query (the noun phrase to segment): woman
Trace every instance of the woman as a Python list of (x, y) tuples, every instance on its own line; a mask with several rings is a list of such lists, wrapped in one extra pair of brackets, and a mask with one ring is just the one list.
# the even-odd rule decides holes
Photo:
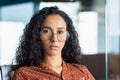
[(27, 26), (25, 27), (23, 37), (22, 35), (21, 41), (16, 53), (17, 53), (16, 59), (17, 65), (15, 69), (14, 67), (15, 72), (13, 78), (13, 80), (94, 80), (94, 78), (85, 66), (81, 64), (79, 64), (80, 62), (79, 55), (80, 57), (80, 49), (79, 45), (77, 32), (76, 32), (72, 22), (68, 15), (64, 12), (60, 10), (56, 7), (45, 7), (33, 16)]

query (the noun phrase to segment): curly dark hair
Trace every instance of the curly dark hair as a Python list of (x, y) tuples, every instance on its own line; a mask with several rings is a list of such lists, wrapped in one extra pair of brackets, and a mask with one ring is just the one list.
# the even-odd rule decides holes
[(19, 47), (17, 48), (16, 55), (16, 59), (17, 67), (26, 66), (38, 66), (40, 63), (41, 58), (43, 58), (43, 53), (42, 46), (39, 44), (41, 44), (41, 40), (39, 36), (39, 31), (40, 33), (41, 26), (45, 18), (49, 15), (59, 15), (63, 18), (66, 23), (67, 27), (67, 32), (68, 30), (69, 35), (68, 39), (66, 41), (62, 51), (62, 58), (65, 62), (72, 63), (80, 63), (79, 57), (81, 52), (80, 45), (79, 47), (78, 35), (73, 25), (73, 23), (69, 16), (64, 12), (58, 9), (59, 8), (55, 6), (53, 7), (46, 7), (41, 10), (34, 15), (33, 16), (30, 21), (26, 26), (24, 30), (24, 32), (22, 36), (21, 37)]

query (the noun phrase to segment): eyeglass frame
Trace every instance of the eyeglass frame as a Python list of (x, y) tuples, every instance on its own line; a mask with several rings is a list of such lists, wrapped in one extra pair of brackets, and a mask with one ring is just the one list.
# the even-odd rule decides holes
[[(60, 41), (61, 41), (63, 40), (59, 40), (58, 35), (57, 33), (53, 33), (53, 32), (50, 28), (50, 30), (52, 33), (50, 37), (51, 38), (46, 39), (49, 40), (50, 40), (53, 35), (57, 35), (57, 39)], [(65, 40), (62, 41), (64, 41), (68, 39), (70, 35), (68, 31), (66, 31), (67, 35), (65, 36), (67, 36)], [(42, 27), (40, 30), (39, 28), (39, 36), (40, 34), (43, 29)]]

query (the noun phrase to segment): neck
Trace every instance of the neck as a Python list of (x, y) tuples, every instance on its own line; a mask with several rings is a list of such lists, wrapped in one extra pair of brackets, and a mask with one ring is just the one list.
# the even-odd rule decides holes
[(59, 74), (61, 74), (62, 70), (62, 57), (60, 56), (46, 56), (41, 60), (41, 64), (45, 66), (46, 66), (54, 71)]
[(59, 56), (46, 56), (42, 59), (41, 63), (47, 66), (51, 66), (55, 67), (58, 66), (62, 66), (62, 58)]

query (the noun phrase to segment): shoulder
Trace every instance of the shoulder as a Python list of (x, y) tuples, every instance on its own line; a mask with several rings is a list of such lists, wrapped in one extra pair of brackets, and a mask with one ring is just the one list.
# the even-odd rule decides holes
[[(68, 63), (67, 64), (71, 71), (76, 72), (77, 72), (85, 76), (87, 80), (88, 79), (91, 80), (95, 80), (93, 76), (86, 66), (81, 64)], [(76, 74), (77, 74), (78, 73), (76, 73)]]
[(22, 67), (21, 67), (15, 70), (15, 73), (25, 73), (33, 71), (37, 69), (37, 67), (33, 66), (24, 66)]
[(29, 66), (24, 66), (22, 67), (21, 67), (15, 70), (14, 72), (13, 79), (11, 80), (22, 80), (20, 79), (25, 80), (30, 80), (28, 79), (30, 76), (30, 74), (31, 76), (34, 69), (35, 68), (37, 68), (33, 66), (27, 67)]
[(29, 66), (24, 66), (19, 68), (14, 71), (14, 75), (19, 75), (19, 76), (28, 74), (31, 74), (29, 73), (33, 71), (35, 67), (33, 66), (27, 67)]
[(15, 70), (15, 72), (25, 72), (25, 71), (30, 69), (30, 67), (24, 66), (22, 67), (21, 67)]
[(85, 71), (83, 70), (88, 70), (88, 69), (85, 65), (79, 64), (71, 64), (72, 66), (78, 68), (80, 70)]
[(70, 66), (70, 68), (75, 68), (79, 70), (84, 72), (85, 71), (89, 69), (85, 66), (86, 65), (72, 63), (70, 63), (72, 64), (68, 63), (68, 66)]

